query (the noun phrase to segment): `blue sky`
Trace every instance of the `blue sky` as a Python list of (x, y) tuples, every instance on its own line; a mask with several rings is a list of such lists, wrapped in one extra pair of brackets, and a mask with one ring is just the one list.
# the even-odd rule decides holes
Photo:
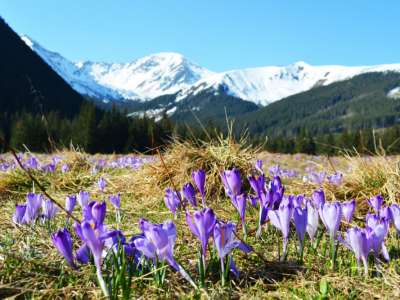
[(27, 34), (47, 48), (58, 52), (66, 57), (75, 61), (80, 60), (127, 62), (139, 57), (158, 52), (169, 51), (179, 52), (201, 65), (215, 71), (220, 71), (237, 68), (271, 65), (285, 65), (301, 60), (315, 65), (328, 64), (361, 65), (391, 63), (400, 63), (400, 0), (377, 1), (361, 0), (310, 1), (270, 0), (251, 1), (221, 0), (182, 1), (154, 0), (43, 0), (0, 0), (0, 15), (20, 34)]

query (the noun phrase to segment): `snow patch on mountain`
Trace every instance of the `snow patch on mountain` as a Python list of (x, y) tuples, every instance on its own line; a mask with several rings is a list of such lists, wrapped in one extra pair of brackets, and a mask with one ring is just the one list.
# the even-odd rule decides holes
[(218, 73), (210, 71), (190, 61), (180, 54), (171, 52), (165, 52), (151, 55), (137, 59), (129, 63), (103, 63), (86, 61), (74, 63), (68, 60), (57, 53), (46, 50), (27, 36), (21, 37), (27, 45), (37, 53), (65, 80), (76, 90), (81, 93), (104, 100), (127, 99), (145, 101), (167, 94), (177, 94), (176, 101), (180, 101), (191, 95), (195, 95), (207, 89), (213, 89), (216, 94), (222, 89), (225, 93), (263, 106), (286, 97), (309, 90), (314, 87), (328, 84), (347, 79), (363, 73), (393, 71), (400, 72), (400, 64), (350, 67), (334, 65), (320, 66), (313, 66), (303, 62), (299, 62), (286, 66), (272, 66), (234, 70)]
[(389, 91), (387, 95), (389, 98), (400, 99), (400, 87), (397, 87)]
[(81, 71), (81, 69), (78, 65), (71, 62), (59, 54), (45, 49), (32, 39), (25, 35), (21, 37), (25, 44), (38, 54), (49, 66), (78, 92), (82, 94), (97, 98), (104, 101), (110, 100), (116, 100), (123, 99), (124, 95), (119, 92), (105, 86), (96, 82), (91, 75)]
[(400, 64), (371, 66), (348, 67), (335, 65), (321, 66), (312, 66), (302, 62), (299, 62), (285, 67), (273, 66), (229, 71), (213, 75), (200, 81), (189, 90), (184, 91), (180, 94), (178, 99), (186, 98), (190, 94), (195, 94), (206, 88), (216, 88), (222, 86), (228, 94), (246, 100), (251, 101), (259, 105), (267, 105), (272, 102), (285, 98), (289, 96), (309, 90), (314, 87), (322, 85), (326, 85), (353, 77), (364, 73), (393, 71), (400, 72)]

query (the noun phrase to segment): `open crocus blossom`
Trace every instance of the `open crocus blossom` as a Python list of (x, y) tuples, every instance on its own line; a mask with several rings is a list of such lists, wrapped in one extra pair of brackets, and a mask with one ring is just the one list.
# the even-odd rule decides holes
[(197, 170), (192, 173), (192, 177), (195, 184), (200, 193), (202, 200), (203, 206), (205, 206), (205, 190), (206, 174), (204, 170), (200, 169), (198, 170)]
[(72, 247), (72, 241), (71, 236), (69, 232), (66, 228), (59, 230), (51, 235), (51, 238), (54, 245), (59, 252), (66, 260), (71, 267), (76, 268), (74, 261)]
[(142, 252), (146, 257), (153, 260), (157, 257), (159, 261), (165, 261), (176, 270), (193, 286), (197, 289), (196, 285), (184, 269), (178, 264), (174, 258), (173, 253), (176, 237), (176, 229), (174, 224), (172, 221), (168, 220), (161, 224), (153, 224), (142, 218), (139, 223), (139, 227), (141, 228), (143, 235), (134, 239), (134, 244), (138, 251)]
[(182, 189), (182, 193), (187, 201), (194, 207), (197, 207), (196, 196), (196, 192), (194, 186), (190, 183), (185, 183)]
[(378, 195), (373, 197), (369, 199), (368, 198), (368, 202), (369, 206), (373, 208), (375, 212), (375, 213), (379, 213), (380, 210), (382, 206), (383, 202), (383, 197), (380, 195)]
[(77, 195), (77, 201), (82, 208), (86, 206), (89, 202), (90, 196), (89, 192), (84, 191), (80, 191)]
[(272, 224), (281, 231), (283, 239), (283, 253), (281, 259), (282, 260), (286, 259), (286, 254), (287, 246), (289, 235), (290, 222), (292, 214), (293, 208), (291, 205), (283, 205), (281, 204), (279, 208), (276, 210), (270, 210), (268, 213), (269, 218)]
[(360, 268), (360, 259), (363, 263), (364, 267), (364, 275), (367, 276), (368, 274), (368, 256), (370, 249), (370, 244), (368, 236), (365, 230), (356, 227), (348, 229), (346, 233), (344, 244), (351, 250), (353, 251), (356, 258), (357, 263), (357, 267)]
[(318, 229), (319, 221), (319, 213), (318, 209), (311, 200), (307, 200), (306, 204), (307, 210), (307, 225), (306, 230), (310, 238), (312, 243), (314, 242), (314, 238), (316, 233)]
[(165, 192), (165, 194), (164, 201), (166, 206), (173, 214), (176, 218), (176, 213), (178, 208), (180, 205), (180, 200), (179, 196), (177, 192), (169, 188), (167, 188)]
[(353, 200), (341, 203), (343, 216), (347, 223), (350, 223), (354, 213), (356, 204), (355, 199), (353, 199)]
[[(232, 252), (236, 247), (246, 253), (252, 251), (251, 247), (235, 238), (235, 233), (236, 225), (231, 222), (226, 223), (219, 221), (215, 224), (213, 233), (215, 245), (218, 253), (218, 255), (221, 261), (221, 272), (223, 283), (224, 285), (225, 278), (224, 273), (225, 275), (225, 267), (224, 258)], [(230, 265), (230, 269), (234, 272), (237, 272), (236, 268), (231, 268), (234, 264), (234, 263)], [(233, 259), (231, 256), (231, 263)]]
[(234, 168), (230, 170), (226, 170), (222, 172), (221, 173), (221, 179), (225, 188), (226, 194), (231, 198), (240, 194), (241, 194), (241, 190), (242, 186), (240, 171), (238, 169)]

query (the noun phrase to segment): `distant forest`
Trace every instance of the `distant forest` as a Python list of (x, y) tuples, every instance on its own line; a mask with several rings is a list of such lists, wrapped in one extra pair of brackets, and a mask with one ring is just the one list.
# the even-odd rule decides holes
[[(28, 149), (35, 152), (50, 152), (56, 149), (68, 148), (72, 145), (90, 153), (126, 153), (134, 151), (153, 153), (157, 147), (167, 145), (173, 138), (188, 139), (213, 139), (219, 134), (227, 134), (226, 129), (217, 127), (210, 122), (201, 126), (189, 125), (181, 123), (174, 123), (166, 116), (157, 122), (151, 118), (145, 117), (135, 118), (127, 117), (125, 113), (115, 108), (105, 111), (98, 108), (90, 102), (83, 102), (79, 113), (74, 118), (62, 117), (56, 112), (49, 112), (45, 114), (26, 112), (19, 112), (12, 114), (0, 113), (0, 133), (10, 145), (20, 150)], [(251, 143), (271, 152), (288, 153), (326, 154), (331, 155), (339, 154), (345, 149), (370, 154), (375, 153), (377, 149), (385, 149), (386, 153), (391, 154), (400, 153), (400, 126), (396, 125), (388, 128), (375, 130), (369, 129), (327, 134), (317, 136), (307, 133), (306, 129), (302, 129), (298, 135), (294, 137), (277, 136), (273, 137), (255, 138), (250, 135), (247, 140)], [(4, 145), (0, 145), (0, 151), (4, 151)], [(241, 138), (240, 134), (236, 134), (236, 139)]]

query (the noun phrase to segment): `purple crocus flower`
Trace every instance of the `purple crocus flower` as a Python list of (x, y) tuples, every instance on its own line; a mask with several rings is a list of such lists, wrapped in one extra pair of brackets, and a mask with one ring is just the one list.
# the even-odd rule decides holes
[(318, 185), (322, 185), (325, 180), (326, 174), (326, 172), (322, 172), (324, 171), (320, 172), (310, 172), (308, 176), (309, 180), (310, 181)]
[(86, 243), (84, 243), (76, 250), (76, 254), (75, 257), (78, 262), (82, 264), (87, 264), (89, 261), (90, 250)]
[(295, 207), (293, 213), (293, 219), (295, 224), (296, 230), (300, 243), (300, 250), (302, 253), (304, 243), (304, 239), (308, 221), (307, 222), (308, 216), (307, 207), (303, 208), (299, 207)]
[(103, 223), (106, 215), (106, 202), (104, 201), (102, 202), (95, 202), (92, 207), (91, 211), (92, 217), (96, 226), (96, 227), (100, 227)]
[(367, 213), (366, 218), (366, 226), (370, 228), (375, 228), (380, 222), (380, 218), (377, 214), (373, 214)]
[(72, 241), (71, 236), (69, 232), (66, 228), (59, 230), (51, 235), (52, 241), (54, 245), (62, 256), (65, 258), (68, 263), (72, 268), (76, 268), (74, 261), (72, 250)]
[(319, 190), (315, 190), (312, 195), (312, 200), (314, 204), (314, 208), (315, 206), (318, 210), (319, 209), (325, 204), (325, 194), (323, 190), (321, 189), (317, 189)]
[(164, 201), (166, 206), (173, 214), (176, 218), (176, 213), (178, 208), (180, 205), (180, 199), (176, 191), (171, 190), (173, 189), (167, 188), (166, 191), (165, 198), (164, 196)]
[(82, 219), (86, 221), (93, 221), (92, 209), (93, 207), (97, 202), (98, 201), (92, 201), (82, 208)]
[(366, 277), (368, 274), (368, 256), (370, 249), (370, 244), (369, 239), (365, 231), (359, 228), (355, 227), (347, 230), (346, 235), (344, 243), (348, 248), (354, 252), (357, 262), (357, 266), (359, 269), (360, 260), (362, 260), (364, 267), (364, 273)]
[(400, 234), (400, 209), (399, 205), (395, 204), (394, 204), (390, 206), (390, 208), (392, 213), (393, 221), (394, 226), (398, 234)]
[(140, 237), (135, 240), (134, 243), (137, 249), (143, 253), (147, 257), (153, 259), (157, 256), (159, 260), (168, 262), (171, 266), (177, 270), (180, 270), (173, 256), (173, 249), (175, 244), (176, 238), (176, 230), (175, 226), (173, 222), (168, 220), (162, 224), (153, 224), (147, 221), (148, 220), (141, 219), (139, 225), (143, 232), (143, 237)]
[(300, 207), (300, 208), (304, 206), (304, 203), (305, 199), (304, 195), (297, 195), (292, 197), (293, 201), (292, 200), (294, 208)]
[(261, 175), (257, 177), (255, 176), (249, 176), (248, 179), (250, 186), (253, 190), (259, 199), (260, 197), (261, 199), (261, 194), (265, 194), (266, 193), (265, 184), (265, 179), (264, 175)]
[(256, 170), (258, 171), (262, 174), (264, 174), (263, 167), (263, 161), (261, 160), (256, 160), (255, 165)]
[(380, 195), (378, 195), (373, 197), (369, 199), (368, 198), (368, 202), (369, 206), (373, 208), (375, 212), (375, 213), (379, 213), (380, 210), (382, 206), (383, 202), (383, 197)]
[(284, 193), (284, 188), (282, 184), (281, 180), (279, 176), (275, 176), (269, 183), (268, 187), (267, 196), (269, 204), (271, 208), (276, 209), (279, 207), (283, 197)]
[(109, 198), (110, 201), (113, 206), (118, 210), (120, 209), (120, 193), (118, 193), (114, 195), (110, 195)]
[(81, 232), (85, 242), (89, 248), (93, 256), (94, 260), (97, 270), (97, 272), (101, 274), (101, 262), (102, 254), (104, 246), (104, 242), (100, 239), (99, 233), (94, 230), (90, 222), (84, 221), (83, 221), (81, 225)]
[(42, 202), (42, 206), (43, 216), (44, 218), (49, 220), (53, 218), (57, 212), (58, 211), (58, 207), (50, 200), (46, 200)]
[(332, 175), (327, 177), (328, 180), (330, 184), (339, 186), (340, 185), (341, 185), (343, 178), (343, 174), (339, 173), (338, 173), (337, 172)]
[(101, 176), (98, 180), (97, 184), (98, 184), (99, 189), (103, 192), (107, 184), (104, 178), (102, 177)]
[(388, 223), (391, 223), (393, 220), (393, 216), (391, 208), (389, 206), (385, 206), (381, 208), (379, 214), (380, 218), (388, 221)]
[(274, 177), (276, 176), (280, 176), (281, 174), (281, 169), (279, 165), (274, 165), (270, 167), (269, 170), (270, 175)]
[(353, 199), (353, 200), (341, 203), (343, 216), (347, 223), (350, 223), (354, 213), (356, 204), (355, 199)]
[(209, 208), (206, 208), (201, 211), (194, 211), (193, 216), (186, 212), (186, 221), (192, 233), (201, 241), (203, 261), (205, 264), (205, 256), (207, 248), (208, 241), (213, 231), (216, 222), (216, 218), (213, 210)]
[(384, 242), (389, 230), (389, 224), (387, 220), (381, 220), (377, 225), (376, 223), (374, 227), (373, 228), (369, 227), (366, 228), (368, 237), (370, 242), (371, 249), (373, 252), (376, 259), (381, 252), (383, 256), (388, 262), (390, 259), (389, 254), (385, 245)]
[[(246, 253), (248, 253), (252, 251), (251, 247), (240, 241), (235, 237), (235, 233), (236, 225), (231, 222), (225, 223), (220, 221), (215, 224), (213, 233), (215, 245), (218, 253), (218, 255), (221, 261), (221, 273), (224, 274), (224, 258), (232, 252), (236, 247)], [(233, 262), (230, 267), (230, 270), (237, 274), (238, 272)], [(234, 259), (231, 257), (231, 261)]]
[(81, 225), (81, 232), (84, 239), (84, 243), (88, 246), (93, 256), (96, 268), (96, 273), (98, 281), (105, 297), (108, 298), (109, 294), (106, 284), (102, 276), (101, 262), (104, 245), (104, 241), (99, 236), (103, 233), (98, 230), (93, 229), (92, 224), (84, 220)]
[(90, 196), (89, 192), (84, 191), (80, 191), (77, 195), (77, 200), (79, 204), (82, 208), (86, 206), (89, 202)]
[(321, 218), (327, 229), (329, 233), (331, 240), (335, 239), (337, 231), (338, 231), (342, 215), (342, 211), (341, 206), (339, 202), (334, 202), (332, 203), (325, 203), (322, 208), (321, 211)]
[(213, 233), (215, 245), (218, 253), (218, 256), (222, 259), (228, 255), (233, 249), (237, 248), (241, 250), (246, 253), (248, 253), (252, 250), (251, 247), (237, 239), (236, 240), (235, 234), (236, 224), (229, 222), (226, 223), (221, 221), (219, 221), (215, 224)]
[(192, 177), (195, 184), (200, 193), (202, 200), (203, 206), (205, 206), (205, 190), (206, 174), (204, 170), (200, 169), (198, 170), (197, 170), (192, 173)]
[(182, 193), (187, 201), (194, 207), (197, 207), (196, 194), (196, 192), (194, 186), (190, 183), (185, 183), (182, 189)]
[(306, 230), (310, 238), (312, 243), (314, 242), (314, 238), (316, 233), (318, 229), (319, 221), (319, 211), (318, 209), (311, 200), (307, 200), (306, 204), (307, 210), (307, 225)]
[(67, 195), (66, 197), (65, 204), (65, 208), (68, 213), (71, 214), (75, 207), (77, 201), (77, 197), (74, 195)]
[(221, 173), (221, 179), (225, 188), (226, 194), (231, 198), (240, 194), (241, 194), (241, 189), (242, 185), (240, 172), (238, 169), (234, 168), (230, 170), (226, 170), (222, 172)]
[(144, 256), (154, 261), (156, 257), (161, 261), (165, 261), (176, 270), (193, 286), (197, 289), (197, 287), (189, 275), (176, 261), (173, 256), (173, 251), (176, 239), (176, 229), (174, 224), (171, 220), (166, 221), (162, 224), (153, 224), (142, 218), (139, 222), (139, 226), (143, 233), (142, 235), (137, 237), (133, 242), (138, 251), (142, 252)]
[(12, 219), (15, 224), (24, 224), (24, 217), (26, 209), (26, 205), (16, 205), (15, 211), (13, 215)]
[(286, 252), (289, 235), (290, 222), (292, 215), (293, 207), (290, 205), (280, 205), (280, 207), (276, 210), (270, 210), (268, 213), (269, 218), (272, 224), (282, 232), (283, 240), (283, 254), (281, 259), (284, 260), (286, 256)]
[(63, 164), (61, 167), (61, 172), (63, 173), (67, 173), (69, 170), (69, 168), (68, 164)]
[(39, 166), (39, 162), (37, 158), (33, 156), (31, 156), (27, 159), (26, 164), (26, 166), (30, 169), (37, 169)]
[(41, 210), (39, 210), (42, 205), (43, 200), (43, 196), (41, 194), (37, 194), (29, 193), (28, 195), (27, 193), (26, 209), (23, 222), (26, 223), (31, 223), (35, 221), (39, 215), (40, 211)]
[(239, 194), (241, 195), (234, 196), (232, 200), (232, 203), (238, 212), (242, 223), (243, 228), (245, 228), (245, 216), (247, 200), (247, 195), (245, 194)]

